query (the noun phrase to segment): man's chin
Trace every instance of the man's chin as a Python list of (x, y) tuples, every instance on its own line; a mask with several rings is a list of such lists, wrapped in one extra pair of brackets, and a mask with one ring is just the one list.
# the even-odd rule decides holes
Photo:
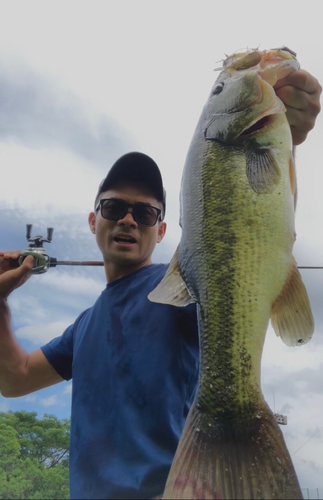
[(142, 267), (151, 263), (151, 257), (140, 257), (130, 254), (130, 252), (122, 252), (122, 254), (118, 253), (117, 255), (110, 255), (107, 259), (103, 259), (107, 262), (113, 263), (116, 266), (120, 268), (130, 268), (128, 267), (138, 268)]
[(143, 259), (141, 259), (135, 256), (130, 254), (130, 252), (118, 252), (117, 256), (115, 254), (108, 257), (107, 261), (112, 263), (120, 267), (126, 267), (140, 265)]

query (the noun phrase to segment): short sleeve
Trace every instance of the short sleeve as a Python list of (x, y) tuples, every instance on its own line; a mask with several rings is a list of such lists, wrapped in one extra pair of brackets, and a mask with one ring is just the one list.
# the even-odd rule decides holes
[(66, 380), (70, 380), (72, 377), (73, 347), (73, 343), (75, 323), (73, 325), (69, 326), (61, 336), (56, 338), (52, 340), (47, 344), (41, 347), (41, 349), (47, 359), (60, 376)]

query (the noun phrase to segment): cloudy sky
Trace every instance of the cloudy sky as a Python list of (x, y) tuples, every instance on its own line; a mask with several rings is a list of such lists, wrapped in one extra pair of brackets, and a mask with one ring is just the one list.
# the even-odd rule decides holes
[[(0, 249), (26, 249), (25, 224), (33, 223), (33, 234), (46, 234), (46, 227), (54, 227), (53, 243), (47, 245), (50, 255), (63, 259), (99, 259), (100, 255), (87, 225), (87, 218), (99, 183), (115, 160), (122, 154), (132, 150), (140, 150), (152, 156), (161, 168), (167, 192), (168, 235), (155, 251), (154, 262), (168, 262), (179, 241), (179, 187), (185, 156), (198, 118), (216, 76), (213, 70), (224, 56), (239, 49), (259, 47), (263, 49), (286, 45), (297, 52), (300, 65), (323, 82), (322, 44), (322, 0), (307, 0), (305, 9), (297, 9), (293, 1), (272, 1), (267, 6), (256, 1), (226, 2), (200, 0), (195, 2), (169, 1), (33, 1), (0, 0), (1, 13), (0, 26)], [(286, 348), (269, 327), (262, 364), (262, 384), (266, 400), (272, 408), (288, 417), (288, 425), (282, 428), (302, 486), (306, 488), (323, 488), (323, 314), (321, 304), (323, 292), (323, 271), (302, 271), (309, 294), (316, 322), (315, 336), (308, 345), (298, 348)], [(10, 298), (15, 333), (25, 348), (30, 352), (62, 332), (81, 311), (92, 304), (106, 284), (103, 270), (90, 268), (58, 268), (34, 277)], [(319, 116), (315, 128), (297, 151), (299, 198), (296, 218), (297, 236), (295, 255), (299, 265), (323, 265), (322, 198), (322, 158), (323, 116)], [(0, 399), (0, 411), (21, 409), (54, 414), (61, 418), (70, 416), (71, 383), (65, 383), (20, 399)]]

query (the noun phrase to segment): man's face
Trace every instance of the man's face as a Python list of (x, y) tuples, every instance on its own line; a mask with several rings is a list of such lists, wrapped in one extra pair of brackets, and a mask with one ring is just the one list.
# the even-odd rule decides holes
[[(100, 210), (91, 213), (89, 217), (89, 222), (91, 230), (96, 236), (98, 246), (102, 253), (106, 265), (112, 269), (117, 268), (119, 271), (126, 267), (126, 272), (133, 271), (151, 263), (151, 256), (156, 244), (160, 242), (165, 234), (166, 224), (158, 220), (155, 226), (147, 227), (139, 225), (134, 219), (132, 215), (132, 209), (130, 208), (123, 218), (117, 221), (105, 220), (101, 215)], [(132, 204), (141, 203), (146, 203), (161, 209), (160, 205), (151, 192), (147, 187), (140, 184), (130, 184), (122, 182), (117, 184), (112, 188), (100, 195), (100, 199), (109, 198), (116, 198)]]

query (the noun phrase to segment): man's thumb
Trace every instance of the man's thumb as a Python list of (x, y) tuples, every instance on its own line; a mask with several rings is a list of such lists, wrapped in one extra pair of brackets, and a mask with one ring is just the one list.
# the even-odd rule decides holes
[(21, 276), (23, 276), (29, 272), (30, 272), (33, 267), (34, 263), (34, 259), (33, 256), (29, 255), (23, 261), (19, 269), (21, 273)]

